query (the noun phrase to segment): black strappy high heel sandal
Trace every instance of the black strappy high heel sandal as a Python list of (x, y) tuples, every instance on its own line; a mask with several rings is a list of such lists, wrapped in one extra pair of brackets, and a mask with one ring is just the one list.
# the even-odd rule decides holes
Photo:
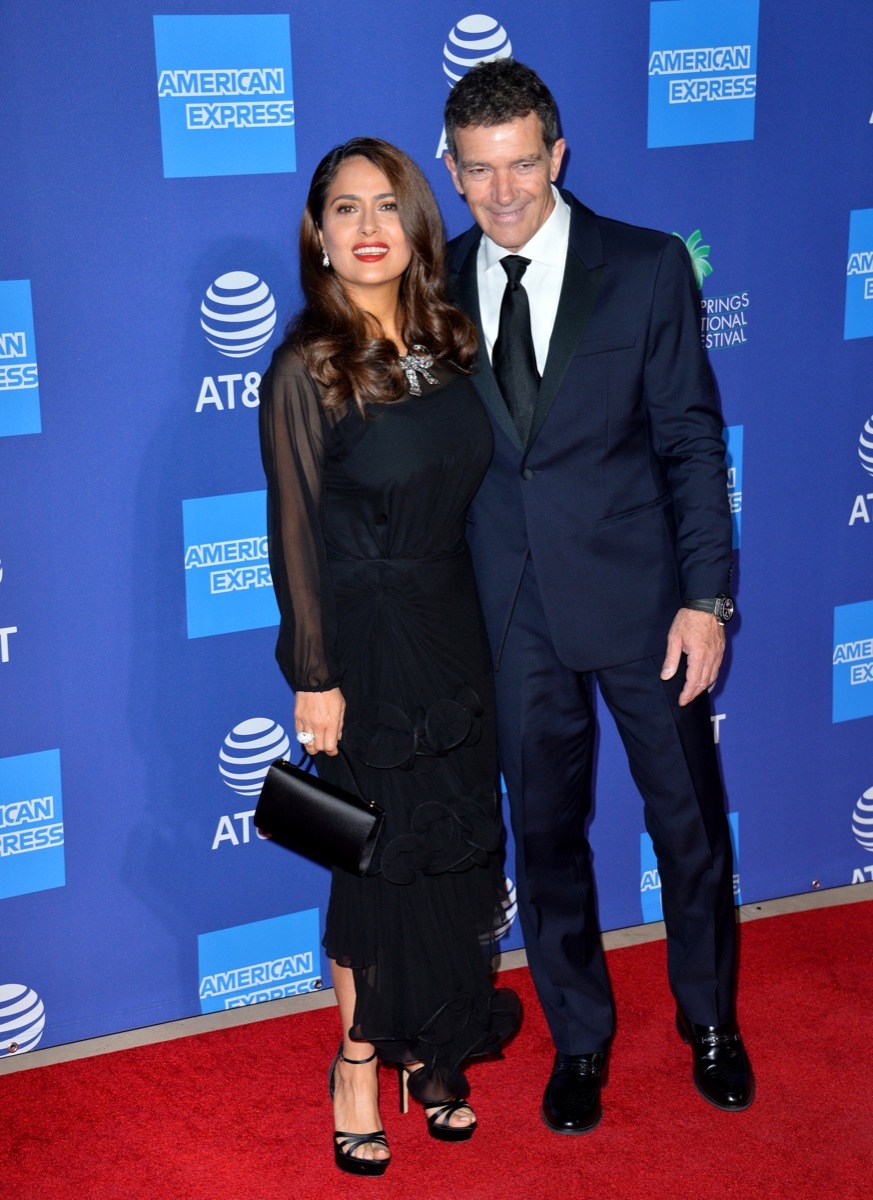
[[(429, 1133), (435, 1139), (446, 1142), (462, 1142), (471, 1138), (477, 1126), (475, 1116), (471, 1123), (466, 1126), (451, 1126), (449, 1122), (453, 1114), (465, 1107), (472, 1112), (466, 1099), (455, 1097), (450, 1097), (432, 1104), (423, 1104), (424, 1108), (434, 1110), (425, 1114)], [(424, 1070), (423, 1066), (411, 1072), (405, 1064), (399, 1063), (398, 1070), (400, 1093), (400, 1109), (402, 1114), (408, 1112), (409, 1089), (409, 1078)]]
[[(383, 1129), (372, 1133), (359, 1134), (340, 1131), (334, 1131), (334, 1152), (336, 1165), (341, 1170), (350, 1174), (374, 1177), (383, 1175), (391, 1159), (366, 1159), (355, 1156), (355, 1151), (362, 1146), (371, 1144), (388, 1149), (387, 1139)], [(334, 1096), (336, 1067), (340, 1060), (350, 1065), (362, 1065), (372, 1062), (376, 1055), (376, 1051), (364, 1060), (351, 1060), (345, 1057), (341, 1043), (338, 1052), (330, 1064), (328, 1081), (331, 1102)]]

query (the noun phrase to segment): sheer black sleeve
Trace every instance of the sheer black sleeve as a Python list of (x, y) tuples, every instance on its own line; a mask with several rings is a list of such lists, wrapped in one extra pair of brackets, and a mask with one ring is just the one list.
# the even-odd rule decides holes
[(294, 691), (324, 691), (339, 685), (343, 672), (336, 655), (336, 610), (326, 559), (321, 520), (324, 463), (330, 424), (321, 404), (318, 388), (294, 353), (280, 348), (261, 382), (259, 421), (262, 459), (267, 481), (269, 555), (273, 585), (280, 612), (280, 628), (275, 657)]

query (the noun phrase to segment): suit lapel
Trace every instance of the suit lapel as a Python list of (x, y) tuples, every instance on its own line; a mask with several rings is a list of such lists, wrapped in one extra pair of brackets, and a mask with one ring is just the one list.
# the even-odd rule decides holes
[(453, 299), (473, 319), (479, 333), (479, 346), (476, 373), (473, 380), (478, 392), (497, 423), (518, 450), (522, 452), (523, 446), (519, 434), (510, 416), (503, 396), (497, 383), (484, 343), (479, 302), (477, 268), (477, 250), (480, 238), (476, 236), (472, 240), (457, 276)]
[(549, 346), (549, 351), (534, 413), (528, 443), (528, 449), (537, 437), (557, 395), (591, 314), (598, 293), (602, 271), (601, 266), (589, 270), (577, 255), (571, 244), (569, 248), (555, 324)]

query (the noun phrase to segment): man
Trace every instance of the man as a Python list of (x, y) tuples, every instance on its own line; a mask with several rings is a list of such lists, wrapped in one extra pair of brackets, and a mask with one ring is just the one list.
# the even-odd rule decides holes
[(734, 1018), (735, 927), (730, 839), (706, 692), (716, 680), (724, 649), (724, 622), (730, 618), (731, 531), (720, 415), (699, 335), (699, 300), (688, 255), (679, 238), (601, 218), (555, 186), (565, 148), (553, 98), (536, 74), (521, 63), (505, 59), (476, 66), (453, 87), (446, 107), (447, 165), (477, 224), (448, 247), (456, 299), (478, 323), (481, 342), (477, 387), (494, 424), (495, 457), (471, 512), (469, 535), (497, 673), (499, 739), (516, 843), (519, 907), (530, 968), (555, 1042), (556, 1058), (543, 1100), (543, 1119), (557, 1133), (585, 1133), (601, 1119), (601, 1081), (614, 1025), (613, 1003), (599, 936), (585, 823), (590, 811), (595, 717), (592, 697), (594, 681), (616, 722), (639, 791), (661, 874), (670, 984), (677, 1003), (677, 1031), (692, 1046), (694, 1082), (705, 1099), (725, 1110), (743, 1110), (752, 1100), (754, 1082)]

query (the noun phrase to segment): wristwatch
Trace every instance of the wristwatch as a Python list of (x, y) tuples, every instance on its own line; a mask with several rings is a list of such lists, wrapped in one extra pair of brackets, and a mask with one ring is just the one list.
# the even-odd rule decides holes
[(682, 600), (682, 607), (714, 615), (719, 623), (723, 625), (733, 617), (735, 609), (733, 599), (726, 593), (716, 597), (712, 597)]

